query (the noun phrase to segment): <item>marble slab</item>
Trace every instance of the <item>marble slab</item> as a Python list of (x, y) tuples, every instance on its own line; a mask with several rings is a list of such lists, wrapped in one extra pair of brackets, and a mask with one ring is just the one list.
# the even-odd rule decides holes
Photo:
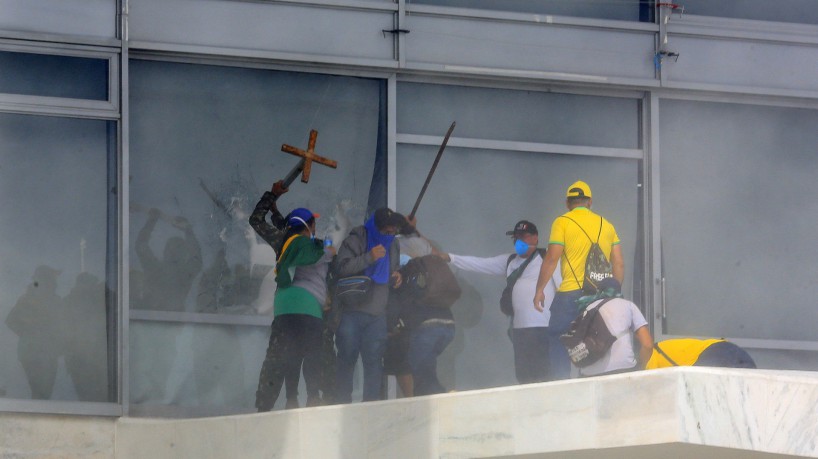
[(0, 457), (41, 457), (142, 459), (211, 458), (352, 458), (416, 459), (421, 458), (629, 458), (677, 457), (748, 458), (818, 457), (818, 372), (713, 369), (688, 367), (574, 380), (443, 394), (434, 396), (256, 414), (194, 419), (99, 418), (70, 416), (1, 414), (0, 419)]
[[(130, 459), (140, 457), (177, 457), (182, 450), (194, 457), (221, 457), (225, 450), (214, 443), (233, 444), (232, 457), (341, 458), (389, 458), (566, 457), (651, 457), (673, 452), (704, 457), (818, 457), (818, 373), (690, 368), (673, 369), (446, 394), (417, 398), (202, 420), (170, 421), (178, 426), (162, 428), (165, 446), (135, 456), (123, 445), (127, 438), (152, 435), (151, 423), (169, 422), (122, 419), (118, 424), (120, 439), (117, 457)], [(172, 438), (174, 448), (166, 447)]]
[(115, 457), (115, 429), (116, 419), (99, 417), (5, 413), (0, 413), (0, 458), (21, 458), (106, 459)]

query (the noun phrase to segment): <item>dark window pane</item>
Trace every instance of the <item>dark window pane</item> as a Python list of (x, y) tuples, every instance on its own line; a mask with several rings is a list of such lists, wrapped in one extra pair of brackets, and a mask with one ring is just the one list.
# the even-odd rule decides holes
[(688, 0), (684, 2), (685, 13), (698, 15), (731, 18), (810, 24), (818, 24), (818, 9), (815, 0), (721, 0), (717, 1), (707, 0)]
[(537, 14), (620, 20), (650, 22), (654, 4), (654, 0), (644, 0), (592, 1), (538, 0), (412, 0), (412, 4), (422, 4), (442, 6)]
[(0, 51), (0, 93), (96, 100), (108, 100), (108, 60), (89, 58), (23, 53)]

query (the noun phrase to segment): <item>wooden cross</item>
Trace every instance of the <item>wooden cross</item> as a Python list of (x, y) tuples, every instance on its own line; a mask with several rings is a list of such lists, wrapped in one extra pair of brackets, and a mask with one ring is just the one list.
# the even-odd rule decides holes
[(303, 158), (283, 181), (287, 188), (301, 171), (301, 182), (308, 183), (313, 161), (332, 168), (337, 168), (337, 162), (333, 160), (315, 154), (315, 145), (318, 133), (316, 130), (311, 130), (309, 138), (308, 146), (306, 151), (286, 144), (282, 144), (281, 151)]

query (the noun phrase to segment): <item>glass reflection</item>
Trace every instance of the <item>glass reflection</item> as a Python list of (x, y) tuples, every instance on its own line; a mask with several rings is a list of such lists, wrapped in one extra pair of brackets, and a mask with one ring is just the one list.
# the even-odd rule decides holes
[(134, 60), (131, 64), (131, 148), (130, 225), (131, 229), (130, 304), (131, 313), (130, 402), (147, 406), (169, 404), (219, 412), (250, 411), (272, 321), (276, 258), (272, 247), (250, 227), (251, 214), (262, 195), (295, 166), (299, 159), (279, 151), (282, 143), (305, 147), (311, 128), (319, 131), (315, 153), (338, 161), (338, 170), (313, 166), (309, 183), (294, 182), (278, 204), (284, 214), (296, 207), (307, 207), (322, 215), (317, 222), (316, 236), (341, 241), (353, 223), (362, 222), (369, 198), (377, 147), (382, 82), (378, 80), (237, 68)]
[(112, 132), (113, 122), (24, 115), (0, 114), (0, 238), (5, 242), (0, 249), (0, 315), (0, 345), (9, 351), (0, 357), (0, 392), (8, 398), (50, 400), (109, 401), (109, 367), (110, 349), (108, 337), (113, 325), (114, 291), (111, 258), (116, 249), (111, 239), (116, 199), (108, 180), (114, 170)]

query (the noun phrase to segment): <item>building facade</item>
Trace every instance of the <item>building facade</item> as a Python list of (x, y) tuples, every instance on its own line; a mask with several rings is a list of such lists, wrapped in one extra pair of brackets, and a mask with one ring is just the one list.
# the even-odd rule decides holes
[[(626, 259), (626, 294), (644, 308), (657, 338), (680, 336), (726, 337), (749, 348), (761, 368), (818, 370), (818, 335), (809, 324), (818, 287), (813, 281), (811, 238), (818, 214), (812, 195), (818, 194), (818, 11), (813, 0), (658, 3), (636, 0), (582, 2), (486, 0), (0, 0), (0, 318), (0, 344), (0, 410), (106, 415), (192, 415), (250, 412), (271, 318), (273, 253), (252, 231), (246, 221), (260, 195), (295, 166), (298, 159), (280, 152), (281, 143), (305, 148), (310, 130), (318, 130), (316, 153), (339, 161), (338, 170), (315, 166), (309, 184), (296, 182), (280, 201), (281, 210), (304, 206), (320, 212), (319, 233), (337, 241), (371, 209), (385, 205), (409, 213), (448, 125), (457, 122), (452, 138), (418, 213), (419, 228), (446, 251), (491, 256), (513, 250), (502, 234), (522, 217), (538, 223), (544, 240), (551, 220), (564, 211), (564, 189), (577, 179), (586, 180), (594, 190), (594, 208), (617, 226)], [(446, 383), (461, 390), (513, 384), (511, 351), (497, 303), (503, 282), (458, 272), (464, 295), (454, 307), (459, 334), (442, 358)]]

